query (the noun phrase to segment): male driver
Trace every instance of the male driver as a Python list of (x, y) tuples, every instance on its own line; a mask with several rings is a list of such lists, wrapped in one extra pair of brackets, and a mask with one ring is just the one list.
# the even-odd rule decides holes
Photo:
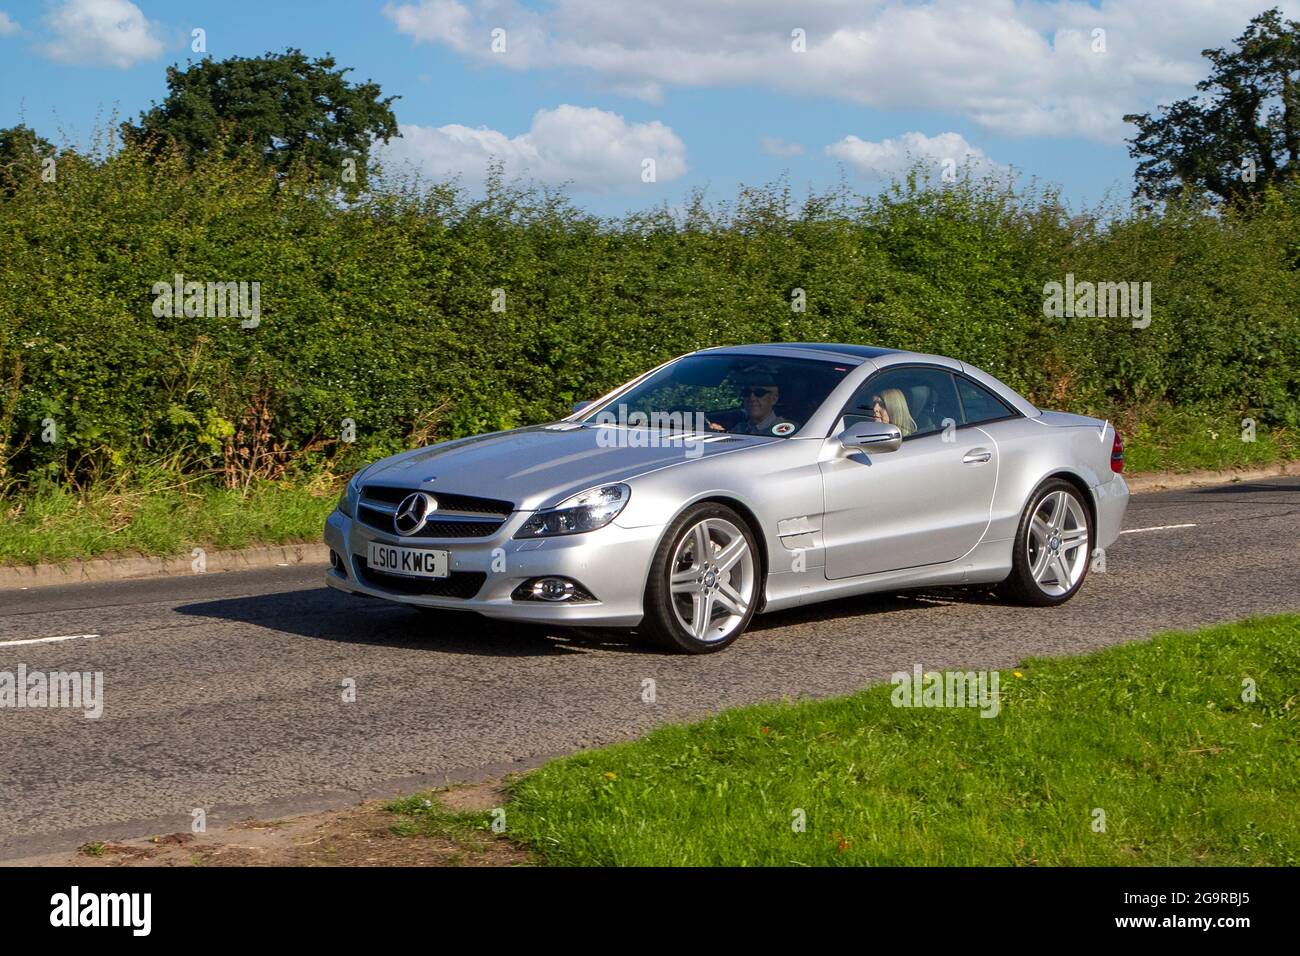
[(739, 395), (743, 416), (730, 430), (719, 424), (710, 422), (708, 427), (715, 431), (729, 431), (736, 434), (788, 435), (797, 428), (793, 423), (776, 415), (773, 410), (779, 399), (779, 389), (772, 369), (765, 365), (755, 365), (742, 370), (738, 377)]

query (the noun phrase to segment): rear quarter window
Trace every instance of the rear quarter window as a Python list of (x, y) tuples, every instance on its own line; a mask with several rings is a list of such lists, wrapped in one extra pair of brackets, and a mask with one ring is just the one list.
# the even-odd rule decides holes
[(989, 391), (973, 382), (960, 376), (955, 376), (959, 395), (962, 403), (965, 424), (976, 424), (1011, 417), (1016, 414), (1013, 408)]

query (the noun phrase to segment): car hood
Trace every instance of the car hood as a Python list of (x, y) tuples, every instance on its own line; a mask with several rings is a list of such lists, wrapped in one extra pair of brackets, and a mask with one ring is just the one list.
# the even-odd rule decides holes
[(462, 439), (410, 451), (375, 463), (367, 470), (361, 483), (417, 488), (513, 501), (516, 510), (533, 510), (550, 505), (598, 483), (629, 480), (638, 475), (708, 457), (735, 452), (780, 440), (763, 436), (720, 435), (687, 439), (665, 435), (655, 431), (579, 426), (572, 423), (554, 423)]

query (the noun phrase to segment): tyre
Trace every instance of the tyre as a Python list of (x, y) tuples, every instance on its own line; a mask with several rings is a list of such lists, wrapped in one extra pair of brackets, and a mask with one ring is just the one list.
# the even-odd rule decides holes
[(1090, 512), (1081, 492), (1072, 484), (1060, 479), (1049, 479), (1040, 486), (1031, 497), (1022, 516), (1014, 542), (1012, 573), (999, 587), (999, 593), (1017, 602), (1035, 606), (1051, 606), (1063, 604), (1077, 592), (1086, 578), (1091, 558), (1094, 533)]
[(706, 502), (688, 508), (672, 524), (662, 539), (651, 566), (645, 591), (645, 616), (640, 630), (657, 643), (674, 651), (696, 654), (713, 653), (730, 645), (743, 633), (752, 618), (761, 594), (761, 563), (757, 541), (747, 522), (736, 511), (719, 504)]

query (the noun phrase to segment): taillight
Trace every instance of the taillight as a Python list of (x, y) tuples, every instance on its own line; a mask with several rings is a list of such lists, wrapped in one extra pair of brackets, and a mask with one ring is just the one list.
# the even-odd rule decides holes
[(1113, 472), (1117, 474), (1122, 473), (1124, 465), (1124, 450), (1123, 441), (1118, 431), (1116, 429), (1112, 448), (1110, 465)]

